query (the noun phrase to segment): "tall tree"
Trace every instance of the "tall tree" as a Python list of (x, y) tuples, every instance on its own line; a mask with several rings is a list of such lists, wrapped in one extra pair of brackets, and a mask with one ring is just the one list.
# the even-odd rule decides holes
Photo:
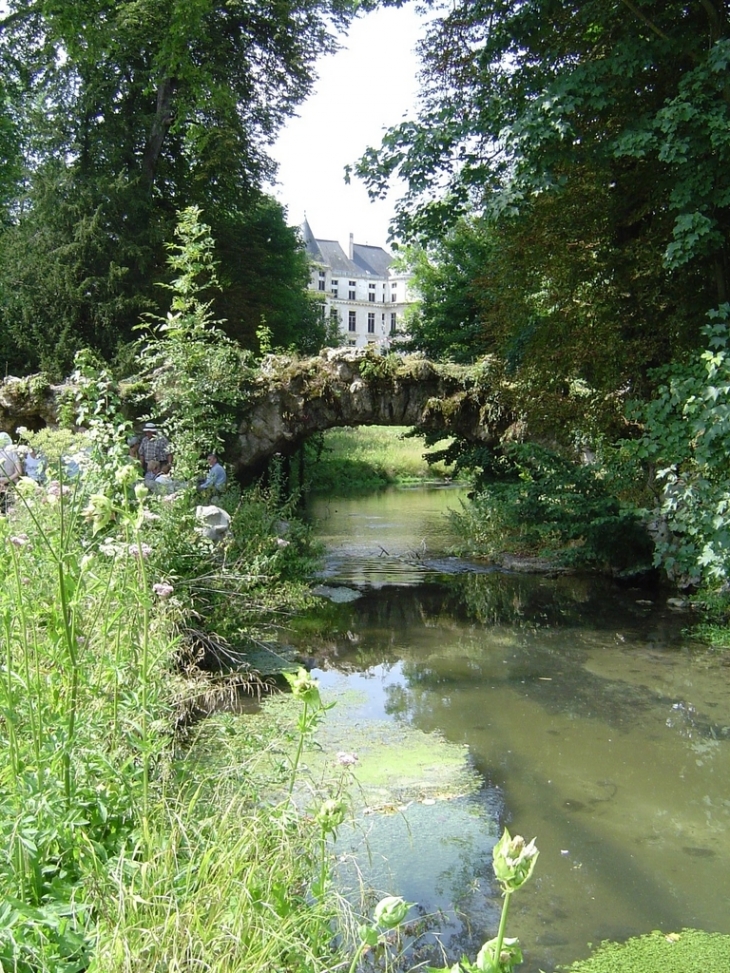
[(130, 332), (141, 307), (160, 306), (152, 284), (164, 264), (164, 240), (171, 238), (177, 212), (194, 203), (201, 206), (215, 238), (231, 220), (231, 214), (257, 210), (261, 202), (261, 186), (275, 171), (267, 150), (279, 127), (312, 88), (316, 58), (336, 45), (336, 32), (346, 26), (358, 8), (357, 0), (289, 0), (279, 3), (202, 0), (10, 0), (0, 22), (0, 74), (11, 109), (5, 116), (12, 120), (23, 164), (23, 192), (7, 207), (13, 222), (0, 245), (0, 336), (37, 358), (39, 336), (60, 365), (68, 358), (64, 349), (90, 342), (107, 353)]
[(475, 353), (491, 348), (501, 334), (502, 351), (519, 344), (522, 363), (581, 378), (608, 389), (641, 379), (649, 367), (671, 358), (699, 339), (706, 312), (727, 298), (730, 219), (730, 28), (724, 0), (457, 0), (449, 5), (431, 4), (439, 11), (422, 46), (423, 88), (420, 115), (389, 130), (379, 148), (368, 150), (356, 169), (376, 194), (398, 173), (407, 183), (395, 230), (406, 240), (438, 241), (462, 214), (483, 214), (498, 245), (482, 268), (482, 336)]

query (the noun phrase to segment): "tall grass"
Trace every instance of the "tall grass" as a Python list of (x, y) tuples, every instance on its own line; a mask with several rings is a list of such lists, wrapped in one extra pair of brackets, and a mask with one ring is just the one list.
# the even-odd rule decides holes
[[(193, 759), (175, 732), (174, 701), (194, 693), (179, 666), (181, 639), (190, 612), (205, 605), (222, 613), (225, 598), (295, 573), (296, 527), (289, 525), (286, 546), (275, 543), (283, 528), (261, 494), (231, 496), (235, 522), (246, 524), (246, 536), (221, 549), (198, 535), (189, 513), (195, 497), (169, 503), (134, 490), (124, 465), (105, 470), (106, 487), (93, 477), (93, 462), (87, 479), (72, 485), (57, 481), (43, 487), (24, 480), (9, 516), (0, 518), (0, 537), (7, 555), (0, 563), (0, 745), (8, 756), (0, 768), (0, 968), (21, 973), (77, 973), (82, 970), (324, 970), (334, 960), (333, 929), (339, 915), (337, 902), (326, 895), (320, 824), (297, 811), (284, 786), (273, 804), (255, 767), (262, 754), (254, 741), (247, 766), (238, 768), (234, 785), (219, 770), (226, 761), (226, 734), (216, 740), (216, 771)], [(250, 557), (248, 578), (241, 582), (242, 562)]]

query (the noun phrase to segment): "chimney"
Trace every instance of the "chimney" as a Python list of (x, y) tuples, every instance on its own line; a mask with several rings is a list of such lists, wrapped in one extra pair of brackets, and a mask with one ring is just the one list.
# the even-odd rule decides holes
[(354, 253), (354, 234), (350, 232), (349, 237), (349, 259), (353, 261)]

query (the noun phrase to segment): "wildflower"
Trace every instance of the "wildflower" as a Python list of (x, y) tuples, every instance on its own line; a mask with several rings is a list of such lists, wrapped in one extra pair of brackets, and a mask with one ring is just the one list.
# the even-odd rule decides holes
[(512, 892), (521, 887), (529, 878), (532, 872), (539, 853), (536, 847), (534, 838), (527, 844), (521, 835), (511, 836), (506, 828), (493, 850), (493, 865), (496, 877), (500, 882), (505, 892)]
[(30, 543), (28, 536), (24, 534), (10, 536), (8, 541), (16, 547), (20, 548), (26, 546)]
[(496, 938), (484, 943), (477, 956), (476, 963), (476, 969), (485, 973), (505, 973), (523, 962), (523, 955), (517, 938), (504, 937), (502, 941), (499, 958), (495, 962), (494, 953), (498, 939)]
[(164, 600), (170, 597), (174, 590), (173, 586), (167, 583), (159, 582), (152, 585), (153, 591), (160, 599)]
[(338, 763), (344, 766), (354, 766), (358, 761), (357, 754), (340, 751), (337, 754)]
[(139, 467), (135, 464), (124, 464), (115, 471), (115, 482), (121, 487), (131, 486), (139, 477)]
[(151, 555), (152, 549), (150, 545), (143, 543), (139, 544), (130, 544), (128, 547), (128, 552), (131, 556), (139, 558), (140, 554), (145, 559)]

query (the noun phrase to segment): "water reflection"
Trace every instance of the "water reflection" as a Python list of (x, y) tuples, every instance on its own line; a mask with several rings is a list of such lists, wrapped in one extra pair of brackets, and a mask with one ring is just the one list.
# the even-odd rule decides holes
[[(686, 619), (666, 609), (661, 594), (614, 586), (603, 581), (479, 574), (445, 576), (430, 570), (418, 585), (359, 585), (362, 597), (345, 605), (326, 605), (320, 618), (309, 618), (299, 640), (301, 651), (328, 676), (358, 679), (379, 713), (466, 746), (484, 781), (484, 793), (500, 797), (488, 806), (514, 832), (537, 837), (541, 853), (535, 880), (515, 899), (510, 924), (526, 948), (525, 973), (548, 969), (588, 954), (588, 944), (659, 929), (669, 931), (691, 926), (729, 933), (727, 856), (730, 852), (730, 689), (721, 663), (694, 651), (682, 634)], [(402, 864), (397, 839), (378, 846), (402, 886), (388, 889), (428, 904), (440, 904), (439, 889), (456, 901), (460, 882), (476, 896), (468, 909), (461, 942), (494, 935), (494, 900), (487, 850), (492, 830), (484, 824), (485, 846), (472, 854), (476, 868), (469, 874), (449, 865), (455, 882), (414, 867), (430, 846), (428, 808), (422, 808), (412, 826), (414, 841)], [(367, 678), (382, 666), (388, 667), (388, 680)], [(354, 584), (351, 570), (342, 579), (330, 573), (330, 581)]]

